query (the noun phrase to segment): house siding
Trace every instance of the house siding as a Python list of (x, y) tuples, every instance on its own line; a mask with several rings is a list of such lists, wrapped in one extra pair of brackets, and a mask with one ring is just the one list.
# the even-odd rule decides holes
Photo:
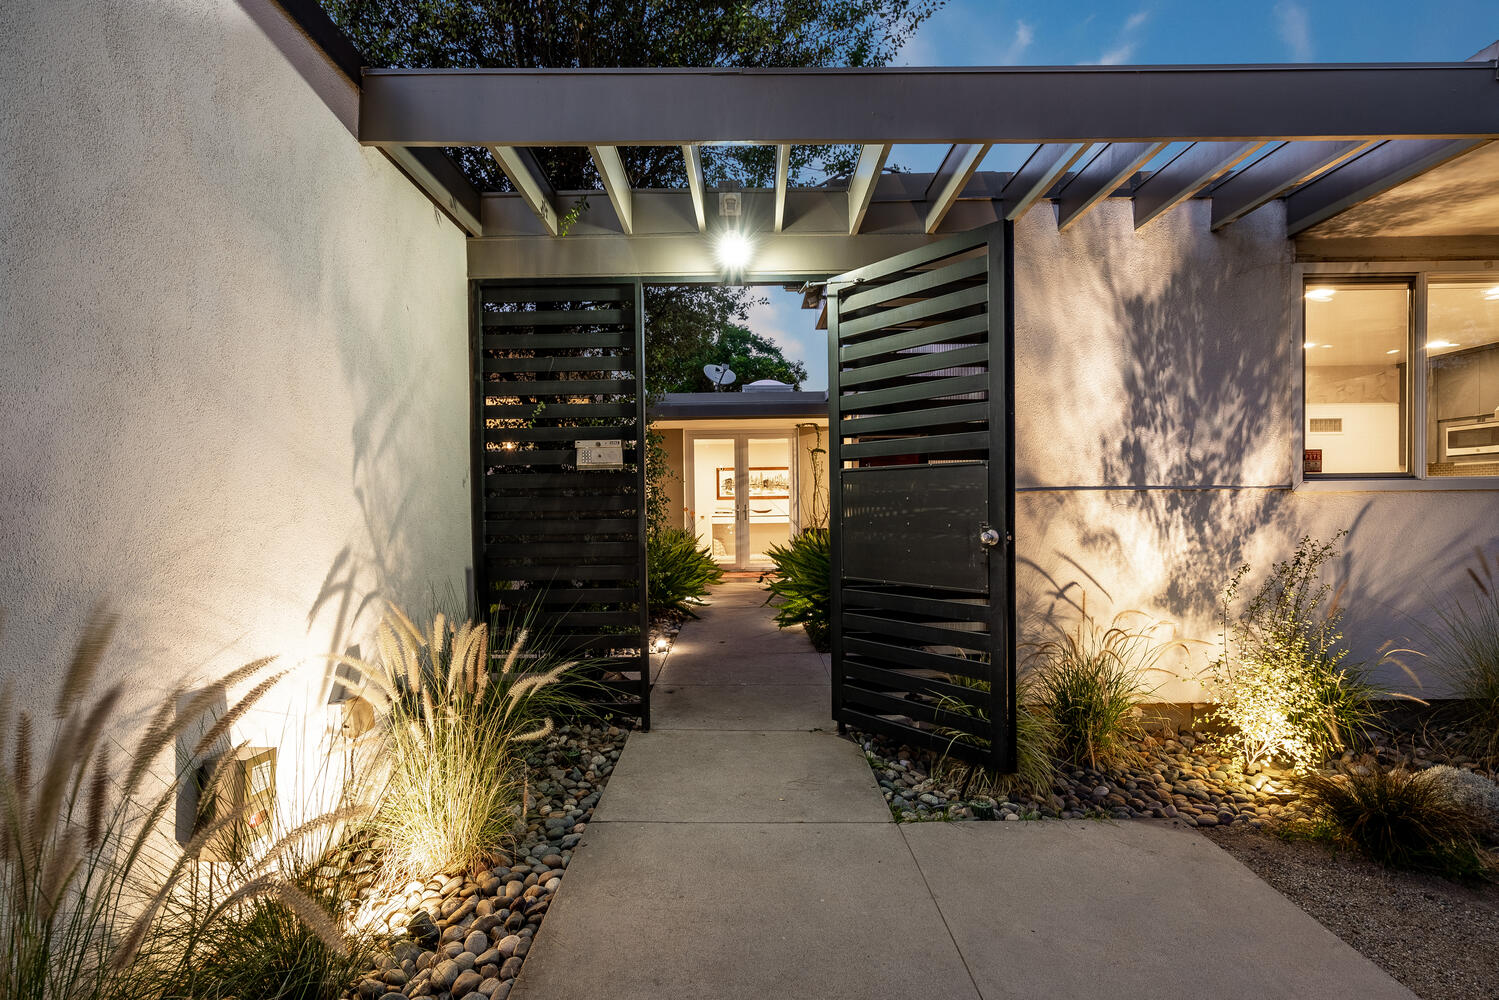
[[(1373, 662), (1386, 642), (1418, 647), (1433, 606), (1464, 590), (1474, 547), (1499, 544), (1499, 491), (1313, 491), (1291, 488), (1299, 454), (1301, 290), (1280, 204), (1275, 202), (1217, 234), (1210, 232), (1208, 201), (1188, 201), (1136, 232), (1127, 199), (1103, 202), (1068, 232), (1059, 233), (1049, 211), (1031, 211), (1016, 229), (1015, 251), (1018, 609), (1033, 636), (1043, 620), (1074, 621), (1086, 592), (1088, 614), (1105, 622), (1120, 610), (1140, 610), (1178, 623), (1180, 635), (1218, 643), (1217, 593), (1237, 565), (1249, 561), (1260, 579), (1274, 561), (1287, 558), (1303, 534), (1325, 539), (1348, 529), (1337, 571), (1353, 657)], [(1192, 677), (1206, 665), (1212, 645), (1152, 678), (1161, 701), (1192, 701), (1202, 696)], [(1449, 693), (1436, 671), (1419, 657), (1403, 657), (1422, 681), (1416, 687), (1396, 665), (1385, 665), (1376, 676), (1394, 688), (1435, 697)]]
[(80, 2), (9, 5), (0, 18), (0, 329), (0, 421), (6, 440), (0, 483), (0, 602), (7, 612), (0, 675), (16, 683), (23, 707), (41, 710), (91, 604), (103, 599), (122, 619), (105, 672), (127, 682), (127, 717), (151, 709), (175, 683), (214, 678), (255, 657), (279, 653), (298, 673), (235, 737), (283, 747), (282, 784), (297, 779), (298, 732), (320, 733), (332, 680), (323, 654), (366, 642), (385, 599), (423, 616), (435, 601), (463, 608), (470, 562), (468, 307), (463, 236), (380, 152), (357, 144), (355, 87), (267, 0)]

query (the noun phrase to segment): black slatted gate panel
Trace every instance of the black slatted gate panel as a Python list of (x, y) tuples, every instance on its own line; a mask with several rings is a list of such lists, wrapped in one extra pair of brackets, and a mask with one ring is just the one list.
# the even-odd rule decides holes
[[(642, 312), (639, 282), (568, 286), (479, 285), (476, 404), (482, 449), (476, 457), (476, 567), (481, 610), (538, 610), (538, 630), (590, 663), (609, 707), (649, 720), (648, 621), (644, 597), (646, 585)], [(621, 441), (622, 468), (597, 467), (598, 452), (580, 466), (579, 442)]]
[(1014, 603), (1012, 409), (1009, 225), (1000, 223), (834, 278), (828, 285), (832, 422), (833, 596), (834, 716), (841, 724), (892, 736), (910, 745), (954, 754), (1003, 772), (1014, 769)]

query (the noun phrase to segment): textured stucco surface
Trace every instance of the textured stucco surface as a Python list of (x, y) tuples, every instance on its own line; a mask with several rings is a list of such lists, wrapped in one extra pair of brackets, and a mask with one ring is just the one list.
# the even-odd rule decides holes
[(129, 680), (127, 710), (138, 713), (179, 680), (214, 677), (256, 656), (275, 653), (307, 661), (300, 683), (237, 736), (278, 742), (286, 708), (319, 705), (329, 686), (315, 656), (366, 639), (384, 597), (426, 614), (434, 595), (462, 600), (470, 554), (466, 292), (463, 238), (378, 151), (360, 148), (349, 129), (356, 93), (267, 0), (78, 0), (4, 5), (0, 22), (0, 425), (4, 430), (4, 475), (0, 479), (0, 602), (7, 614), (0, 670), (32, 705), (44, 701), (90, 603), (106, 598), (123, 618), (106, 670)]
[[(1300, 345), (1295, 342), (1300, 292), (1278, 202), (1215, 234), (1210, 232), (1207, 201), (1188, 201), (1136, 233), (1127, 199), (1101, 203), (1074, 229), (1059, 234), (1049, 211), (1030, 211), (1016, 230), (1015, 257), (1018, 590), (1022, 619), (1074, 618), (1086, 592), (1088, 613), (1105, 622), (1119, 611), (1138, 610), (1176, 622), (1183, 636), (1217, 643), (1216, 594), (1236, 566), (1247, 561), (1260, 571), (1289, 556), (1301, 535), (1328, 538), (1342, 528), (1350, 531), (1334, 576), (1344, 589), (1347, 634), (1356, 657), (1373, 661), (1385, 643), (1421, 646), (1420, 625), (1434, 605), (1465, 589), (1474, 546), (1499, 546), (1499, 493), (1492, 491), (1290, 491), (1297, 453)], [(1213, 650), (1208, 646), (1154, 678), (1162, 700), (1191, 700), (1201, 693), (1190, 680)], [(1398, 667), (1385, 665), (1378, 677), (1402, 690), (1437, 695), (1447, 693), (1436, 673), (1419, 657), (1405, 656), (1423, 684), (1416, 688)]]

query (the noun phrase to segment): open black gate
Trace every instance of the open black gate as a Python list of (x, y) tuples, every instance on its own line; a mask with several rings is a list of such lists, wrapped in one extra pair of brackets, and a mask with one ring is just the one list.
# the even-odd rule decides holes
[(1013, 405), (1012, 227), (999, 223), (832, 278), (827, 289), (830, 346), (832, 581), (833, 715), (839, 724), (892, 736), (910, 745), (947, 752), (1007, 773), (1015, 768), (1015, 671)]
[(649, 726), (649, 670), (645, 527), (643, 311), (639, 281), (569, 285), (479, 283), (475, 303), (475, 564), (479, 613), (535, 610), (537, 631), (591, 662), (609, 708), (635, 715)]

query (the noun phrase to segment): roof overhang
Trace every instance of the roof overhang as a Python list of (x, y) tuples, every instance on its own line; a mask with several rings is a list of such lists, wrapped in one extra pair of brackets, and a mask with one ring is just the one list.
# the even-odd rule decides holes
[(767, 418), (821, 418), (825, 420), (828, 415), (828, 395), (826, 391), (780, 392), (755, 392), (736, 391), (712, 393), (667, 393), (649, 408), (652, 421), (709, 420), (743, 420)]

